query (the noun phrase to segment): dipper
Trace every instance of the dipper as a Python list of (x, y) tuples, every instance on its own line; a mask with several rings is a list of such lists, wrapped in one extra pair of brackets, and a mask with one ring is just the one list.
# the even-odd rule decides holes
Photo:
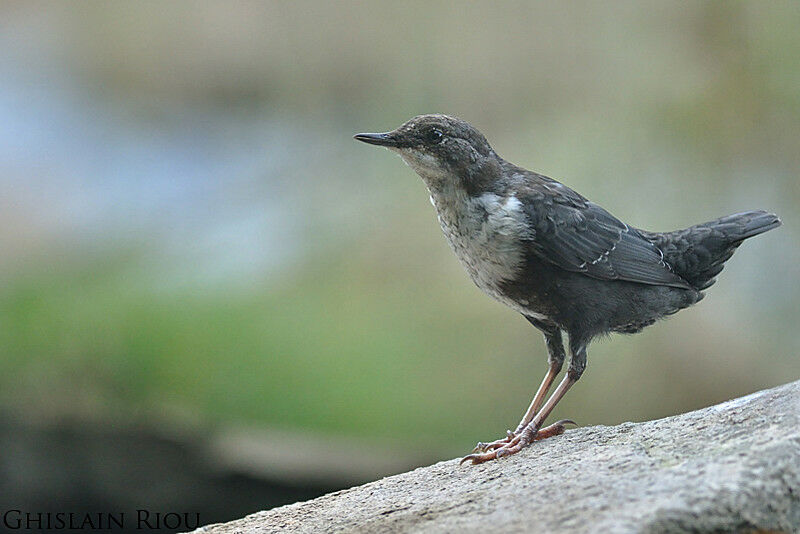
[[(627, 225), (596, 204), (557, 181), (508, 162), (498, 156), (481, 133), (465, 121), (445, 115), (418, 115), (390, 133), (359, 133), (353, 138), (366, 143), (385, 147), (397, 153), (423, 179), (447, 241), (476, 285), (490, 296), (518, 312), (543, 333), (548, 351), (549, 369), (519, 425), (503, 439), (478, 444), (474, 452), (461, 460), (475, 464), (515, 453), (538, 440), (565, 432), (566, 419), (543, 428), (543, 423), (570, 387), (580, 378), (586, 366), (588, 345), (594, 337), (613, 332), (632, 334), (662, 318), (698, 302), (742, 241), (782, 225), (777, 215), (759, 210), (735, 214), (673, 232), (649, 232)], [(566, 359), (561, 331), (568, 335), (571, 356), (566, 374), (545, 403), (545, 397)]]

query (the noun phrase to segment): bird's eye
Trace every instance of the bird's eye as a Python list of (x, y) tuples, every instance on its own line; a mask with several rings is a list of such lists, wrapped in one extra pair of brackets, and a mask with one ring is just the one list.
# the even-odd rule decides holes
[(437, 129), (429, 129), (425, 134), (425, 139), (428, 143), (433, 144), (439, 143), (442, 139), (443, 135), (441, 131)]

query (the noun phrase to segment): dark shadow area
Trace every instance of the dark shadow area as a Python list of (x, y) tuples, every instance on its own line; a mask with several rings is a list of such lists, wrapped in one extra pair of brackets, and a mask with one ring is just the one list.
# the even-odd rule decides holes
[[(4, 515), (0, 520), (0, 532), (47, 532), (48, 520), (52, 531), (172, 532), (189, 530), (206, 524), (227, 521), (257, 511), (312, 498), (348, 485), (347, 481), (294, 484), (291, 480), (272, 479), (232, 470), (216, 465), (200, 435), (160, 432), (145, 428), (119, 428), (112, 425), (92, 425), (70, 422), (32, 424), (14, 417), (0, 417), (0, 509)], [(69, 529), (70, 512), (74, 524), (83, 529)]]

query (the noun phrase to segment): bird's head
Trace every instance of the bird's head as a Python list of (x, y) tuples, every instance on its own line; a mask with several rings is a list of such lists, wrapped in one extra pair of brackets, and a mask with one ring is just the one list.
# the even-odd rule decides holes
[(430, 189), (440, 189), (449, 185), (460, 185), (468, 189), (479, 185), (479, 182), (492, 175), (491, 171), (498, 167), (496, 155), (484, 136), (468, 123), (460, 119), (440, 114), (431, 114), (414, 117), (393, 131), (382, 133), (363, 133), (355, 135), (355, 139), (366, 143), (385, 147), (398, 153), (407, 164), (421, 176)]

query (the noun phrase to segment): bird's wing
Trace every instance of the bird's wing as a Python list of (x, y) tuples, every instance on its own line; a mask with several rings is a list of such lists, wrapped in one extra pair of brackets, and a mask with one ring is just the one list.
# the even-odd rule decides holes
[(569, 271), (584, 273), (589, 276), (605, 280), (623, 280), (653, 285), (663, 285), (684, 288), (692, 287), (672, 270), (664, 260), (663, 252), (653, 243), (645, 238), (634, 228), (628, 226), (600, 207), (560, 183), (547, 179), (530, 187), (520, 200), (533, 229), (530, 241), (532, 252), (541, 258)]

